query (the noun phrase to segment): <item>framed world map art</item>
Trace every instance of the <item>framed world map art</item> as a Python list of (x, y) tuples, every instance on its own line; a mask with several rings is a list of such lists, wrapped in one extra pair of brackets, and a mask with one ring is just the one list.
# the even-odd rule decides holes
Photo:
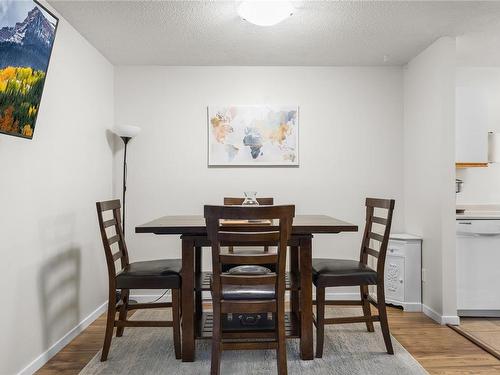
[(270, 106), (262, 105), (220, 105), (208, 107), (208, 166), (299, 166), (298, 117), (298, 105), (274, 105)]
[(34, 132), (45, 81), (58, 21), (56, 17), (37, 2), (32, 0), (24, 1), (0, 1), (0, 133), (31, 139)]

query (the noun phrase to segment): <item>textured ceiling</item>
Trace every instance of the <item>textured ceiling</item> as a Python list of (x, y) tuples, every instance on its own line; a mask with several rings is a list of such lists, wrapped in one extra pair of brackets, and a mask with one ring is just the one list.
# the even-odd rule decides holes
[[(356, 65), (403, 65), (440, 36), (455, 36), (470, 32), (500, 32), (500, 2), (462, 1), (396, 1), (390, 2), (368, 1), (309, 1), (293, 2), (297, 10), (293, 16), (277, 26), (262, 28), (243, 21), (237, 15), (238, 1), (73, 1), (49, 0), (50, 4), (115, 65)], [(388, 56), (388, 61), (384, 61), (384, 55)]]

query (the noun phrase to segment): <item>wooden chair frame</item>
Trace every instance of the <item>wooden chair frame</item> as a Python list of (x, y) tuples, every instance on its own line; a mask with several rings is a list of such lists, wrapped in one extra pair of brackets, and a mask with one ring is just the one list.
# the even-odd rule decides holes
[[(266, 349), (277, 349), (277, 355), (278, 375), (287, 375), (286, 345), (285, 334), (285, 275), (287, 244), (291, 236), (292, 224), (295, 206), (205, 206), (204, 213), (207, 225), (207, 230), (212, 249), (212, 262), (213, 276), (212, 280), (213, 320), (211, 375), (220, 375), (221, 354), (222, 350)], [(221, 322), (222, 314), (235, 313), (268, 313), (273, 312), (276, 317), (275, 340), (258, 341), (255, 337), (255, 332), (248, 332), (254, 339), (250, 341), (224, 341)], [(223, 299), (222, 288), (227, 285), (275, 285), (275, 299), (249, 300), (231, 300)], [(252, 265), (261, 264), (276, 264), (276, 272), (263, 275), (235, 275), (222, 272), (222, 264)], [(264, 219), (279, 220), (279, 231), (269, 231), (256, 225), (250, 233), (247, 229), (220, 225), (223, 219), (243, 220), (248, 219)], [(277, 252), (265, 252), (250, 255), (234, 253), (221, 253), (221, 246), (235, 246), (237, 245), (250, 246), (254, 245), (263, 246), (277, 246)], [(243, 332), (238, 336), (245, 337)]]
[[(324, 328), (325, 324), (339, 324), (365, 322), (368, 332), (374, 332), (373, 322), (379, 321), (388, 354), (394, 354), (387, 317), (385, 301), (384, 276), (386, 254), (389, 238), (395, 201), (372, 198), (367, 198), (365, 203), (366, 207), (366, 219), (365, 228), (360, 253), (360, 262), (368, 266), (368, 257), (371, 256), (377, 259), (377, 265), (376, 269), (377, 275), (376, 287), (377, 291), (377, 300), (374, 300), (369, 293), (369, 285), (366, 284), (360, 285), (360, 301), (354, 300), (343, 300), (325, 301), (325, 287), (316, 287), (316, 302), (317, 313), (314, 322), (317, 328), (317, 334), (316, 357), (321, 358), (323, 353), (324, 339)], [(325, 305), (345, 306), (360, 305), (363, 310), (363, 316), (351, 317), (325, 318)], [(385, 227), (383, 235), (372, 232), (374, 222)], [(375, 216), (374, 212), (376, 208), (387, 210), (387, 218)], [(371, 239), (380, 243), (380, 247), (378, 251), (370, 247)], [(378, 315), (371, 315), (371, 304), (375, 306), (378, 310)]]
[[(108, 272), (109, 288), (108, 306), (106, 328), (102, 352), (101, 361), (106, 361), (108, 356), (113, 334), (114, 327), (117, 327), (116, 333), (116, 337), (122, 337), (125, 327), (173, 327), (173, 334), (175, 355), (177, 359), (181, 359), (180, 321), (181, 317), (180, 306), (180, 289), (172, 289), (172, 303), (145, 303), (129, 304), (130, 289), (121, 289), (118, 302), (116, 293), (117, 289), (116, 280), (117, 270), (114, 263), (119, 260), (121, 267), (118, 271), (120, 271), (129, 265), (129, 256), (122, 229), (121, 222), (121, 205), (120, 200), (113, 200), (103, 202), (96, 202), (99, 225), (106, 259)], [(135, 320), (131, 321), (127, 320), (127, 315), (128, 311), (140, 309), (163, 308), (172, 307), (173, 321), (141, 321)], [(103, 215), (105, 211), (112, 211), (112, 218), (108, 220), (104, 220)], [(114, 228), (115, 233), (112, 237), (108, 237), (106, 230), (112, 227)], [(118, 244), (118, 251), (114, 254), (111, 246), (116, 243)], [(116, 317), (117, 311), (119, 315), (117, 320)]]

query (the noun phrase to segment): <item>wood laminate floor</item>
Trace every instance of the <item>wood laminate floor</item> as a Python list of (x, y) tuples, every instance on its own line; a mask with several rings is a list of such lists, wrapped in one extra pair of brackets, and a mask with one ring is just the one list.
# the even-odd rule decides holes
[(454, 329), (458, 332), (463, 335), (471, 341), (484, 349), (500, 360), (500, 318), (462, 318), (460, 326), (452, 327)]
[[(448, 327), (439, 325), (421, 313), (408, 313), (395, 308), (389, 308), (389, 321), (392, 335), (415, 357), (430, 374), (443, 375), (455, 374), (472, 375), (500, 374), (500, 361), (475, 345)], [(101, 348), (105, 326), (105, 315), (102, 315), (92, 324), (38, 371), (38, 375), (64, 375), (77, 374)]]

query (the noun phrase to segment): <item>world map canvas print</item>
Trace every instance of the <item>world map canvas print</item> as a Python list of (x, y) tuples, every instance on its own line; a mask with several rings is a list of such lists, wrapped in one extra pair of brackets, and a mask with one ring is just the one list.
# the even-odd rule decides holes
[(218, 105), (208, 107), (208, 157), (210, 166), (260, 166), (285, 165), (294, 166), (299, 165), (298, 133), (299, 129), (298, 114), (298, 105), (275, 105), (271, 106), (261, 105)]
[(57, 26), (58, 19), (35, 1), (22, 1), (0, 0), (0, 133), (31, 139), (34, 132), (44, 85)]

